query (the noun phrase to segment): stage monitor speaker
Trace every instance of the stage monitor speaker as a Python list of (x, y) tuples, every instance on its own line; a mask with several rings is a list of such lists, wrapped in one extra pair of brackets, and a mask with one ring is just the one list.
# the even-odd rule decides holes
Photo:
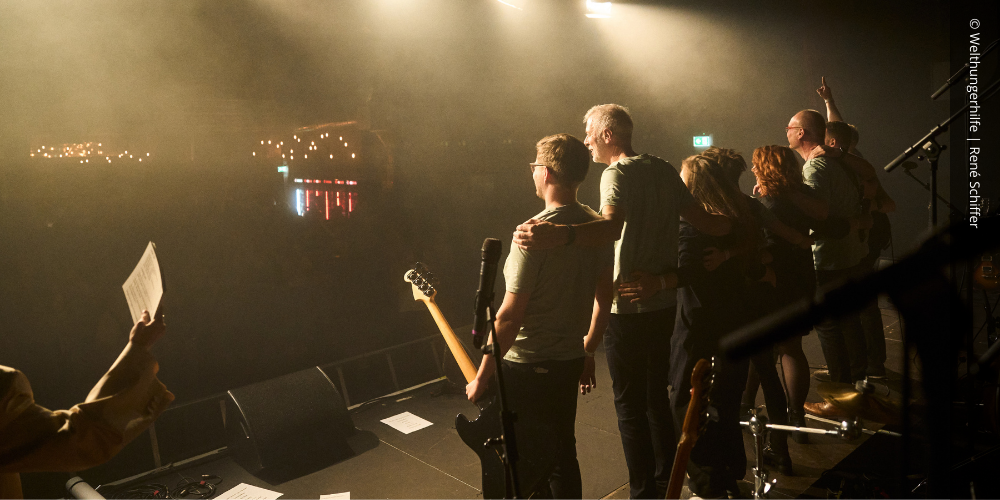
[(346, 439), (356, 431), (343, 400), (335, 386), (318, 367), (305, 370), (229, 391), (226, 403), (226, 432), (229, 449), (236, 462), (252, 474), (262, 477), (268, 476), (277, 479), (297, 477), (297, 471), (311, 472), (353, 456), (353, 452)]

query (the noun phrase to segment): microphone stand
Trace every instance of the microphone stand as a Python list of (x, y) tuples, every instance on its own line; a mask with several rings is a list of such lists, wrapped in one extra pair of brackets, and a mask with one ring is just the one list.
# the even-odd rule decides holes
[[(967, 63), (947, 80), (935, 93), (931, 95), (931, 99), (935, 100), (946, 92), (951, 87), (955, 85), (960, 79), (966, 75), (970, 69), (970, 65)], [(981, 55), (982, 59), (997, 47), (998, 40), (996, 40), (990, 44)]]
[[(900, 166), (904, 169), (904, 173), (928, 191), (931, 189), (930, 185), (917, 178), (911, 171), (917, 167), (916, 163), (910, 162), (905, 162)], [(963, 211), (955, 206), (938, 193), (937, 200), (945, 204), (950, 209), (952, 214), (959, 215), (964, 215)]]
[(520, 491), (520, 485), (516, 466), (519, 459), (514, 423), (517, 416), (507, 408), (505, 387), (503, 378), (502, 359), (499, 355), (499, 340), (496, 336), (495, 313), (491, 299), (488, 307), (490, 322), (490, 335), (491, 341), (481, 348), (483, 353), (493, 355), (495, 363), (495, 373), (497, 384), (497, 393), (500, 407), (501, 423), (501, 437), (488, 439), (485, 444), (486, 447), (501, 446), (503, 451), (501, 458), (509, 481), (508, 498), (521, 498)]
[[(935, 200), (937, 199), (937, 179), (938, 159), (944, 147), (938, 144), (935, 139), (948, 129), (949, 125), (967, 112), (972, 103), (967, 103), (961, 109), (933, 128), (924, 136), (908, 148), (894, 160), (884, 167), (885, 172), (890, 172), (919, 150), (925, 151), (919, 159), (926, 159), (930, 164), (931, 169), (930, 176), (930, 229), (933, 231), (937, 224), (937, 208)], [(995, 90), (1000, 87), (1000, 78), (983, 91), (983, 101), (990, 98)]]

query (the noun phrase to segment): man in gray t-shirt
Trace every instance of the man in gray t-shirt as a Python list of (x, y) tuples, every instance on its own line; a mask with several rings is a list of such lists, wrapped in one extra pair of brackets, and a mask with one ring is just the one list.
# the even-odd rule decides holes
[[(522, 457), (535, 464), (554, 463), (548, 483), (553, 498), (582, 498), (582, 484), (575, 444), (575, 424), (577, 393), (586, 394), (596, 385), (594, 353), (600, 342), (606, 326), (611, 297), (612, 247), (610, 242), (595, 247), (566, 246), (544, 250), (512, 248), (505, 265), (506, 293), (496, 315), (495, 334), (503, 359), (503, 368), (508, 407), (517, 414), (516, 428), (519, 437), (532, 441), (536, 446), (522, 448)], [(601, 219), (594, 211), (577, 201), (577, 191), (589, 168), (589, 151), (580, 140), (566, 134), (557, 134), (538, 141), (536, 161), (529, 165), (538, 196), (545, 201), (545, 209), (536, 218), (562, 224), (579, 224)], [(482, 395), (496, 368), (494, 356), (486, 355), (475, 379), (467, 385), (467, 397), (474, 402)], [(526, 456), (531, 450), (545, 450), (534, 440), (552, 439), (554, 454), (542, 456)], [(530, 497), (536, 485), (522, 485), (524, 495)]]
[[(503, 268), (507, 291), (516, 294), (530, 294), (522, 325), (513, 344), (504, 359), (515, 362), (528, 363), (550, 360), (567, 360), (580, 358), (586, 354), (581, 339), (590, 326), (598, 278), (597, 271), (612, 266), (611, 245), (599, 247), (566, 246), (542, 251), (530, 251), (513, 246)], [(535, 216), (536, 219), (565, 224), (578, 224), (600, 219), (599, 215), (586, 205), (575, 202), (547, 209)]]
[[(859, 182), (855, 175), (851, 172), (836, 159), (824, 156), (812, 158), (804, 163), (802, 170), (803, 182), (809, 187), (816, 198), (821, 200), (828, 205), (828, 217), (849, 219), (861, 215), (861, 194), (859, 190)], [(848, 269), (858, 264), (868, 253), (867, 240), (862, 240), (855, 231), (845, 237), (836, 239), (817, 238), (813, 247), (815, 270), (834, 271)]]
[[(620, 238), (615, 243), (615, 283), (632, 282), (644, 272), (662, 276), (677, 269), (679, 213), (693, 204), (694, 200), (673, 167), (662, 159), (646, 154), (623, 158), (614, 162), (604, 170), (601, 180), (601, 206), (627, 211)], [(634, 302), (616, 295), (611, 312), (615, 314), (641, 313), (662, 310), (676, 305), (676, 293), (672, 289), (654, 293), (645, 300)]]

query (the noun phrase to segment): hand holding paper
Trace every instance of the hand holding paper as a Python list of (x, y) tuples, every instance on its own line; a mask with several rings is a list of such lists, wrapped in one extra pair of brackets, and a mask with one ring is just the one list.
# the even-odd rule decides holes
[[(163, 292), (162, 275), (155, 252), (155, 246), (154, 242), (150, 242), (137, 265), (122, 287), (130, 309), (133, 324), (137, 324), (142, 320), (144, 311), (150, 311), (162, 325), (162, 311), (158, 311)], [(142, 322), (147, 324), (148, 320)]]
[(143, 310), (140, 321), (136, 323), (130, 333), (129, 341), (133, 344), (140, 347), (148, 348), (154, 344), (165, 332), (165, 325), (163, 321), (163, 308), (161, 307), (155, 320), (151, 321), (148, 311)]

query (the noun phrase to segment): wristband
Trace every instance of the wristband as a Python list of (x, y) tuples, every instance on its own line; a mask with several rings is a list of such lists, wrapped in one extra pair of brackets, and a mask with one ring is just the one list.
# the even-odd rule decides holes
[(585, 356), (590, 358), (594, 358), (595, 357), (595, 353), (590, 352), (585, 350)]
[(566, 244), (564, 245), (568, 246), (574, 243), (576, 236), (575, 227), (572, 225), (565, 226), (569, 229), (569, 233)]
[(662, 275), (659, 277), (661, 285), (661, 290), (665, 290), (667, 287), (665, 276)]

